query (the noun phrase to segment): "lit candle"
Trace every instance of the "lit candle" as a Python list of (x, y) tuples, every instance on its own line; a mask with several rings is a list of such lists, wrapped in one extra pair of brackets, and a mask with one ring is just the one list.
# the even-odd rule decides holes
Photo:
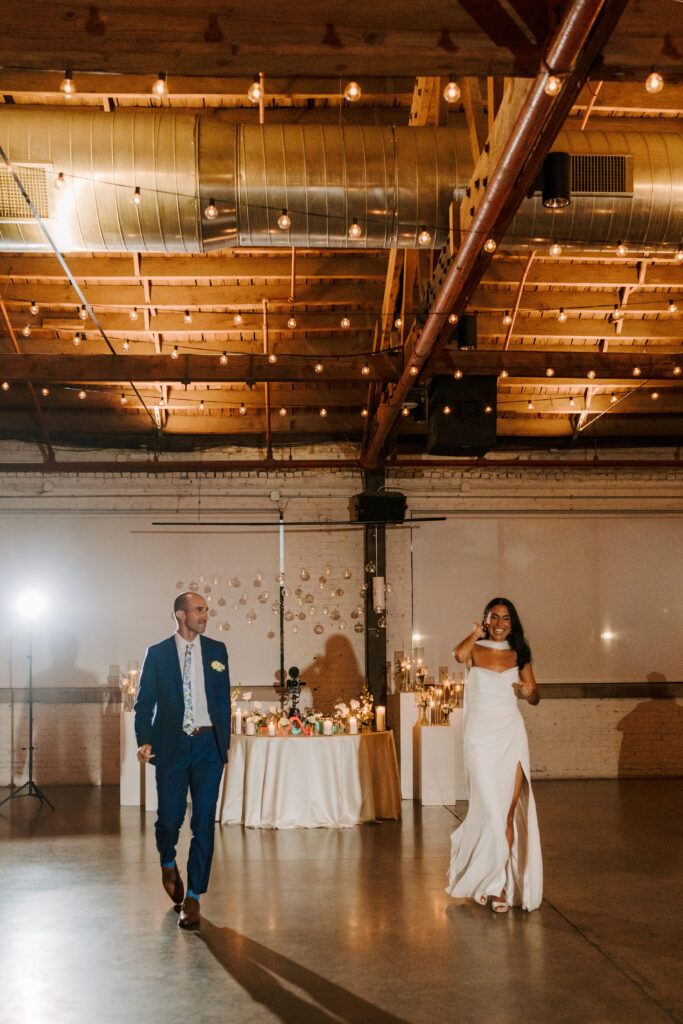
[(323, 735), (327, 736), (331, 736), (333, 733), (333, 724), (332, 719), (326, 718), (323, 724)]
[(238, 708), (235, 713), (234, 722), (234, 727), (235, 735), (242, 735), (243, 714), (242, 710)]
[(353, 716), (349, 718), (349, 733), (353, 735), (358, 733), (358, 725), (356, 717)]
[(377, 732), (384, 732), (386, 728), (386, 710), (384, 706), (376, 706), (376, 728)]
[(429, 718), (428, 724), (433, 726), (434, 722), (434, 703), (433, 699), (430, 699), (429, 708), (429, 714), (428, 718)]
[(269, 721), (267, 727), (268, 736), (273, 737), (276, 735), (276, 725), (274, 721)]
[(246, 720), (245, 731), (246, 735), (255, 735), (255, 724), (251, 716), (247, 716)]

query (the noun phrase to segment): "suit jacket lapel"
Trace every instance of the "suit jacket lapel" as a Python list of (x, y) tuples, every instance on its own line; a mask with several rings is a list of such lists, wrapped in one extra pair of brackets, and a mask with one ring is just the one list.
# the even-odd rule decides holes
[(206, 639), (200, 635), (200, 643), (202, 654), (202, 660), (204, 675), (204, 681), (207, 700), (207, 705), (212, 702), (213, 694), (214, 673), (210, 666), (209, 653), (208, 649), (209, 645)]

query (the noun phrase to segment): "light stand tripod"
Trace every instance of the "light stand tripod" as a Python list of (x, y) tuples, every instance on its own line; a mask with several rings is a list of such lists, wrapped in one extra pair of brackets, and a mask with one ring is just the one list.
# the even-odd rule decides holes
[(12, 791), (4, 800), (0, 801), (0, 807), (12, 799), (23, 797), (37, 797), (41, 803), (45, 802), (54, 811), (54, 806), (34, 782), (33, 775), (33, 753), (34, 749), (33, 740), (33, 667), (32, 644), (32, 629), (29, 629), (28, 650), (29, 676), (29, 692), (28, 696), (29, 712), (29, 742), (28, 746), (29, 756), (29, 769), (27, 782)]

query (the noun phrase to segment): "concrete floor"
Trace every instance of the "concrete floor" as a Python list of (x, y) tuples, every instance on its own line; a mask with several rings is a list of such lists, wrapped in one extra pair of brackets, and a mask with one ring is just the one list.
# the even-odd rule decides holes
[(501, 917), (471, 904), (457, 904), (444, 894), (450, 833), (466, 807), (421, 809), (406, 801), (403, 820), (345, 830), (248, 831), (236, 826), (219, 828), (210, 892), (202, 899), (203, 923), (200, 934), (184, 934), (161, 886), (153, 836), (153, 815), (119, 806), (117, 788), (45, 787), (56, 813), (28, 798), (0, 808), (0, 876), (3, 881), (0, 970), (0, 1018), (4, 1024), (154, 1024), (283, 1021), (292, 1024), (335, 1022), (498, 1024), (668, 1024), (683, 1018), (679, 968), (682, 876), (680, 809), (683, 804), (683, 780), (535, 783), (545, 860), (545, 900), (532, 915), (518, 910)]

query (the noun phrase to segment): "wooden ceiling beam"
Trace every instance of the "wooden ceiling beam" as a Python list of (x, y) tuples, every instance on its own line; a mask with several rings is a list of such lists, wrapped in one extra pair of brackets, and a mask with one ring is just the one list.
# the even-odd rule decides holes
[[(576, 253), (575, 258), (551, 259), (538, 251), (527, 279), (527, 289), (535, 286), (559, 289), (588, 288), (613, 290), (623, 287), (638, 287), (643, 291), (671, 288), (683, 289), (683, 268), (670, 257), (665, 261), (654, 262), (648, 261), (648, 271), (646, 279), (640, 283), (640, 261), (628, 262), (624, 261), (604, 262), (604, 256), (601, 261), (583, 262), (584, 254)], [(491, 285), (515, 287), (519, 278), (520, 266), (525, 258), (511, 259), (502, 256), (494, 259), (484, 273), (480, 287)]]
[[(520, 307), (520, 314), (549, 312), (557, 313), (562, 307), (568, 315), (588, 314), (609, 315), (620, 302), (620, 288), (615, 288), (611, 291), (581, 291), (563, 292), (558, 289), (539, 291), (525, 290)], [(634, 297), (624, 312), (625, 316), (644, 314), (661, 314), (675, 322), (676, 316), (668, 312), (669, 301), (673, 300), (678, 306), (679, 310), (683, 311), (683, 288), (665, 295), (645, 290)], [(468, 304), (468, 310), (472, 312), (504, 311), (510, 309), (514, 296), (511, 292), (481, 287), (475, 290)]]
[[(513, 326), (513, 337), (528, 339), (541, 338), (567, 340), (578, 339), (599, 341), (604, 338), (642, 341), (665, 340), (675, 343), (683, 341), (683, 319), (662, 313), (662, 318), (655, 320), (636, 319), (631, 315), (623, 315), (617, 324), (608, 322), (607, 317), (597, 319), (572, 317), (561, 323), (556, 316), (536, 317), (517, 317)], [(500, 317), (480, 314), (477, 318), (477, 330), (480, 337), (503, 337), (507, 329)], [(618, 324), (622, 324), (620, 332), (615, 331)]]

